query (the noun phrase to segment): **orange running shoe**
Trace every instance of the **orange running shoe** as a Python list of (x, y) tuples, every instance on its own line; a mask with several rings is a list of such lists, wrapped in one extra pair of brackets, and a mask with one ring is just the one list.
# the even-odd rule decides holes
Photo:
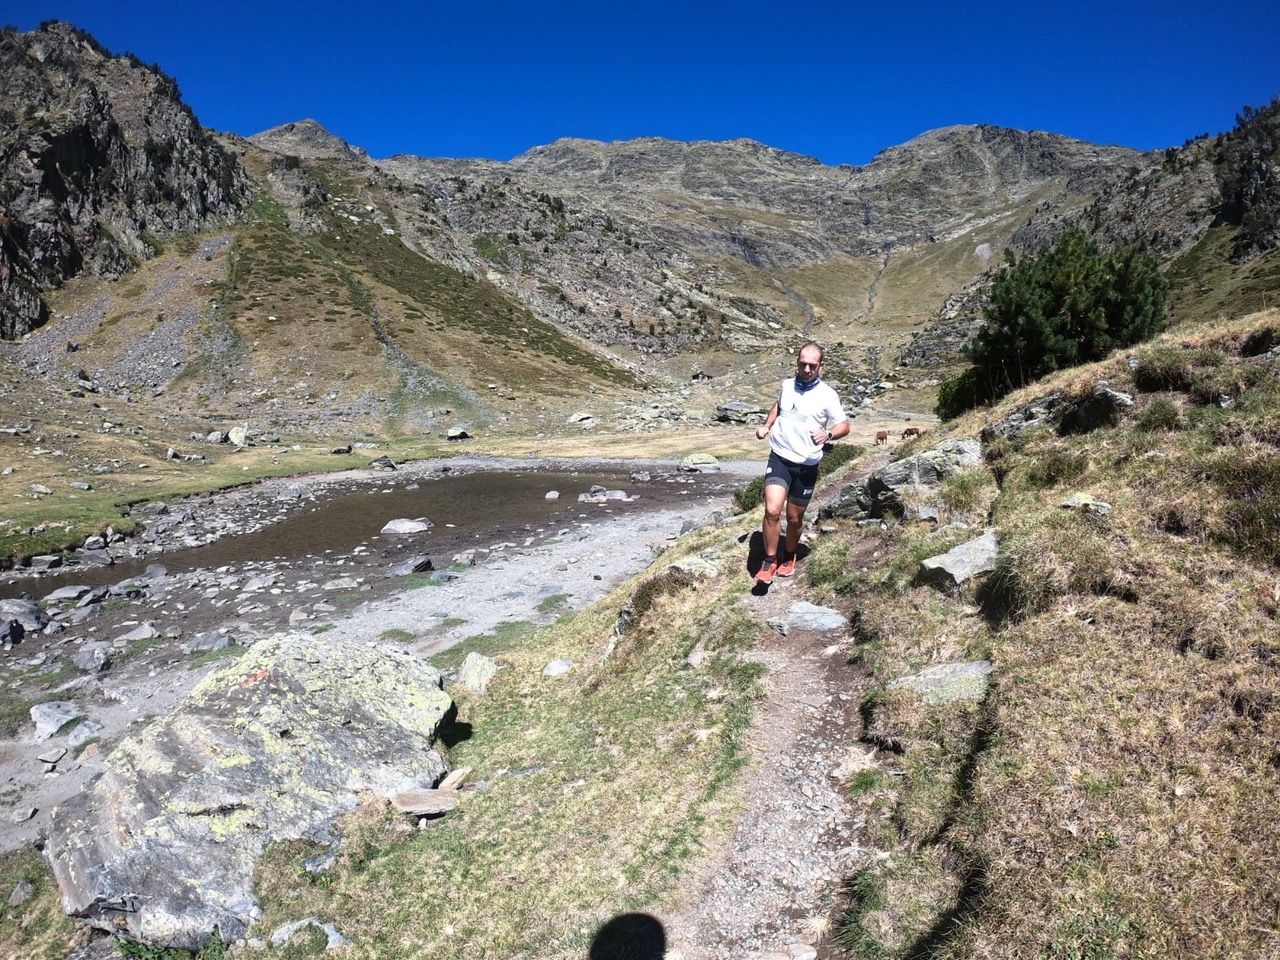
[(775, 575), (779, 577), (789, 577), (794, 575), (796, 570), (796, 555), (792, 554), (784, 559), (778, 566), (776, 570)]
[(755, 580), (760, 583), (767, 585), (771, 583), (778, 567), (776, 557), (765, 557), (758, 571), (755, 576)]

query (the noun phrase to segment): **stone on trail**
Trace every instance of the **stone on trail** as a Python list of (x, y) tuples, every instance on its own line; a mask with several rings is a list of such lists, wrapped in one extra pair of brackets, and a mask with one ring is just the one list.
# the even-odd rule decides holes
[(1106, 516), (1112, 509), (1111, 504), (1096, 499), (1088, 493), (1080, 492), (1072, 495), (1059, 504), (1060, 508), (1078, 510), (1082, 512), (1099, 516)]
[(38, 742), (47, 740), (54, 736), (60, 728), (71, 721), (85, 716), (84, 712), (75, 702), (65, 701), (53, 701), (30, 707), (29, 715), (35, 724), (34, 740)]
[(433, 570), (433, 564), (431, 558), (424, 555), (414, 555), (398, 563), (387, 572), (386, 577), (392, 577), (407, 576), (416, 573)]
[(435, 816), (455, 809), (457, 805), (457, 791), (452, 789), (427, 789), (415, 788), (398, 792), (391, 797), (391, 804), (397, 811), (417, 816)]
[(228, 648), (233, 644), (233, 638), (227, 634), (209, 631), (198, 634), (191, 640), (183, 644), (181, 649), (184, 653), (189, 654), (204, 652), (212, 652)]
[(16, 907), (21, 905), (31, 898), (34, 894), (34, 887), (28, 880), (23, 879), (18, 881), (8, 900), (9, 907)]
[(112, 645), (107, 642), (96, 642), (87, 644), (71, 656), (74, 665), (85, 672), (94, 674), (103, 672), (110, 668), (112, 661)]
[(410, 519), (404, 518), (398, 518), (387, 521), (380, 533), (387, 534), (404, 535), (425, 532), (431, 529), (433, 522), (425, 518)]
[(325, 949), (330, 950), (343, 946), (349, 945), (350, 941), (344, 938), (333, 923), (322, 923), (317, 917), (308, 917), (301, 920), (283, 925), (271, 933), (270, 940), (272, 947), (277, 948), (283, 947), (299, 931), (308, 928), (318, 929), (325, 934), (327, 941)]
[(139, 642), (154, 639), (160, 635), (160, 631), (156, 629), (153, 622), (149, 621), (129, 632), (117, 638), (117, 641), (130, 642)]
[(103, 723), (88, 718), (76, 726), (67, 736), (67, 746), (73, 749), (100, 735), (105, 728)]
[(848, 625), (848, 619), (836, 610), (801, 601), (793, 604), (785, 614), (768, 620), (768, 624), (785, 637), (793, 630), (823, 632), (846, 629)]
[(925, 559), (921, 564), (920, 577), (922, 581), (954, 586), (961, 584), (980, 574), (994, 571), (998, 557), (998, 545), (995, 531), (988, 530), (979, 537), (956, 547), (944, 554)]
[(347, 576), (332, 579), (327, 581), (321, 585), (321, 589), (328, 590), (348, 590), (357, 589), (360, 585), (360, 581), (353, 577)]
[(267, 844), (295, 839), (331, 843), (336, 818), (354, 809), (363, 790), (388, 798), (401, 791), (437, 785), (448, 769), (435, 744), (438, 729), (453, 707), (436, 669), (403, 651), (329, 642), (315, 635), (277, 634), (250, 647), (240, 659), (201, 680), (182, 707), (117, 745), (104, 759), (104, 770), (89, 786), (54, 810), (45, 851), (67, 912), (99, 928), (160, 947), (198, 950), (216, 928), (228, 942), (243, 938), (258, 910), (251, 883), (255, 866)]
[(448, 428), (446, 436), (447, 441), (458, 441), (472, 438), (465, 428), (458, 427)]
[(674, 562), (667, 569), (676, 569), (689, 574), (695, 578), (708, 579), (715, 577), (719, 573), (719, 568), (712, 561), (696, 555), (691, 555)]
[(247, 431), (245, 427), (241, 426), (237, 426), (230, 429), (227, 434), (228, 441), (238, 447), (244, 448), (247, 443)]
[(993, 671), (993, 664), (986, 660), (963, 663), (937, 665), (924, 669), (920, 673), (891, 681), (887, 685), (888, 689), (902, 688), (918, 691), (927, 704), (940, 704), (960, 700), (982, 700), (988, 684), (987, 676)]

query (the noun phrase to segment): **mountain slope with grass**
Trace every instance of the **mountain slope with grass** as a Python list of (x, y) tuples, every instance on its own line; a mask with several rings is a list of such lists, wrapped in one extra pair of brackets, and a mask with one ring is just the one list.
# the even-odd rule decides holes
[[(942, 591), (926, 584), (919, 563), (980, 531), (901, 521), (869, 534), (851, 530), (820, 540), (810, 572), (815, 589), (851, 600), (859, 611), (857, 655), (880, 685), (864, 705), (864, 739), (883, 748), (883, 776), (870, 801), (884, 811), (881, 842), (890, 856), (852, 879), (840, 940), (860, 957), (1261, 957), (1280, 949), (1273, 885), (1265, 877), (1277, 854), (1276, 663), (1280, 591), (1280, 482), (1280, 316), (1273, 311), (1233, 322), (1182, 328), (1104, 361), (1051, 377), (1005, 398), (992, 410), (970, 413), (914, 447), (961, 435), (984, 437), (983, 464), (946, 482), (939, 498), (950, 520), (990, 525), (1000, 539), (997, 569), (977, 586)], [(980, 703), (929, 704), (890, 682), (932, 664), (986, 659), (994, 665), (989, 692)], [(1110, 422), (1081, 433), (1063, 413), (1103, 381), (1135, 402)], [(860, 569), (871, 542), (888, 563)]]

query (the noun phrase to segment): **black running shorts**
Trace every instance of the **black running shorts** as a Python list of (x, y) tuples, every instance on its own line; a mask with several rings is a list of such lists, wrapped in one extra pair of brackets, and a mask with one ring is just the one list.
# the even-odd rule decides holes
[(787, 487), (789, 504), (797, 506), (807, 506), (813, 494), (818, 474), (818, 464), (799, 464), (788, 461), (775, 452), (771, 452), (765, 473), (765, 486), (778, 485)]

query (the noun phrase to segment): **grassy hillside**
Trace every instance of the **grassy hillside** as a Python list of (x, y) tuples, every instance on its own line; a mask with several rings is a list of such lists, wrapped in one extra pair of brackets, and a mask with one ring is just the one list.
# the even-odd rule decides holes
[[(1042, 382), (947, 427), (946, 434), (971, 435), (1050, 390), (1085, 397), (1099, 379), (1136, 396), (1136, 406), (1115, 425), (1073, 437), (1045, 425), (986, 445), (983, 467), (950, 480), (941, 497), (957, 520), (989, 521), (1000, 537), (999, 569), (982, 588), (942, 592), (917, 582), (918, 561), (975, 535), (899, 523), (871, 536), (853, 529), (823, 540), (810, 572), (815, 589), (852, 600), (861, 614), (859, 655), (883, 688), (864, 705), (868, 739), (889, 747), (880, 779), (863, 784), (865, 804), (884, 813), (881, 842), (892, 854), (852, 880), (841, 939), (861, 957), (1262, 957), (1280, 949), (1275, 890), (1269, 874), (1280, 847), (1272, 825), (1280, 814), (1276, 701), (1280, 606), (1280, 352), (1280, 314), (1275, 311), (1235, 322), (1184, 329), (1122, 356)], [(924, 705), (918, 696), (882, 685), (937, 661), (985, 659), (995, 663), (990, 692), (981, 704)], [(1061, 507), (1073, 493), (1088, 494), (1112, 507), (1105, 515)], [(880, 568), (856, 572), (873, 547), (889, 558)]]

